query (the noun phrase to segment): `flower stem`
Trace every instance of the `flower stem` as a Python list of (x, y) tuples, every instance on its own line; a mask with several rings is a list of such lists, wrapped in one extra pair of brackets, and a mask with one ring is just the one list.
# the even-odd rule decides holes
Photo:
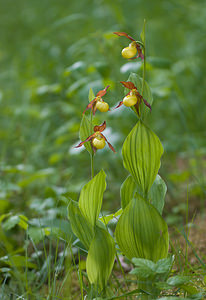
[(146, 37), (145, 32), (146, 25), (146, 21), (144, 18), (143, 33), (143, 39), (142, 37), (144, 54), (143, 68), (142, 83), (142, 87), (141, 94), (143, 97), (144, 89), (145, 82), (146, 72), (146, 39), (145, 35)]
[(90, 157), (91, 157), (91, 180), (94, 176), (94, 153), (92, 153)]
[[(94, 152), (92, 148), (92, 152), (90, 156), (91, 162), (91, 180), (94, 176)], [(91, 126), (91, 135), (93, 131), (93, 111), (91, 110), (90, 120)]]

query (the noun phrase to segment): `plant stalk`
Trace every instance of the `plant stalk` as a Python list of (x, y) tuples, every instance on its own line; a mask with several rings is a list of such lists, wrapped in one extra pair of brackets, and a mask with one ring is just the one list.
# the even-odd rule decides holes
[[(94, 176), (94, 152), (92, 148), (92, 152), (90, 156), (91, 162), (91, 180)], [(91, 135), (93, 131), (93, 111), (91, 110), (90, 120), (91, 124)]]

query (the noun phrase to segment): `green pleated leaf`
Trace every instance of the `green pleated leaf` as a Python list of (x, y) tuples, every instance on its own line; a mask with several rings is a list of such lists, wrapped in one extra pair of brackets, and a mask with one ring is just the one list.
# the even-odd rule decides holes
[(117, 242), (122, 252), (130, 259), (135, 257), (140, 258), (144, 258), (155, 262), (160, 259), (167, 257), (169, 243), (168, 236), (168, 229), (166, 223), (156, 209), (147, 201), (142, 198), (136, 193), (135, 198), (132, 199), (124, 210), (117, 224), (115, 234)]
[(150, 199), (150, 203), (158, 210), (161, 215), (164, 207), (166, 191), (167, 191), (167, 187), (163, 179), (158, 175), (157, 175), (155, 180), (149, 192), (149, 196), (147, 197)]
[(94, 236), (94, 229), (92, 226), (83, 215), (81, 211), (78, 206), (78, 204), (73, 201), (71, 201), (68, 207), (68, 212), (69, 218), (72, 228), (72, 230), (74, 233), (84, 245), (87, 248), (85, 249), (89, 249), (89, 247)]
[(86, 264), (86, 268), (88, 276), (90, 283), (95, 285), (100, 291), (105, 287), (111, 273), (113, 267), (115, 256), (115, 246), (114, 241), (108, 232), (102, 228), (96, 227), (95, 236), (90, 246), (87, 258)]
[(79, 200), (79, 207), (82, 213), (90, 224), (93, 226), (95, 225), (100, 213), (101, 207), (102, 206), (103, 194), (106, 188), (106, 180), (105, 182), (106, 175), (105, 173), (102, 169), (96, 176), (85, 185), (81, 191), (80, 197)]
[[(130, 81), (134, 83), (134, 84), (137, 88), (140, 94), (142, 93), (142, 87), (143, 81), (141, 77), (137, 74), (132, 72), (132, 74), (131, 72), (127, 81)], [(145, 80), (144, 83), (144, 88), (143, 93), (142, 95), (145, 100), (152, 106), (153, 100), (152, 94), (149, 86), (147, 82)], [(144, 119), (144, 118), (150, 111), (151, 110), (147, 107), (146, 107), (144, 103), (142, 102), (140, 106), (141, 118)], [(132, 106), (131, 108), (136, 112), (136, 111)], [(129, 90), (127, 88), (126, 92), (128, 93)]]
[[(86, 115), (84, 114), (81, 121), (79, 134), (81, 142), (82, 141), (83, 141), (87, 139), (93, 132), (93, 127), (90, 121)], [(84, 144), (84, 145), (88, 152), (91, 153), (93, 152), (90, 141), (89, 141), (85, 143)]]
[(116, 220), (118, 216), (119, 217), (122, 213), (122, 208), (120, 208), (117, 212), (109, 215), (105, 215), (99, 218), (100, 221), (105, 225), (107, 225), (110, 221), (114, 219)]
[(137, 185), (136, 184), (134, 180), (130, 174), (123, 183), (121, 187), (120, 193), (121, 195), (121, 205), (123, 209), (125, 208), (132, 199), (136, 190)]
[(132, 130), (127, 137), (123, 145), (122, 151), (123, 157), (124, 167), (130, 172), (138, 186), (144, 196), (147, 196), (148, 192), (152, 185), (155, 179), (157, 174), (160, 167), (160, 159), (163, 153), (163, 148), (159, 139), (151, 130), (140, 121), (139, 121)]
[(88, 95), (89, 101), (90, 103), (95, 97), (94, 93), (91, 87), (89, 91), (89, 97)]

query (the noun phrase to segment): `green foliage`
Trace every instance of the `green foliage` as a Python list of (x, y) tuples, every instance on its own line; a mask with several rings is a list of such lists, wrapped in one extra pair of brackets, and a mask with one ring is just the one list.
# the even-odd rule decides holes
[(150, 203), (157, 209), (161, 215), (164, 207), (165, 197), (167, 191), (167, 187), (165, 183), (162, 178), (158, 175), (157, 175), (153, 184), (149, 192), (149, 194), (148, 198), (152, 200), (151, 201)]
[(108, 232), (101, 228), (100, 229), (97, 225), (94, 238), (91, 243), (88, 253), (86, 264), (87, 273), (91, 284), (95, 284), (100, 291), (105, 288), (113, 267), (115, 255), (116, 254), (114, 241)]
[(88, 277), (91, 284), (94, 284), (95, 288), (100, 292), (105, 288), (113, 267), (115, 255), (116, 254), (114, 241), (105, 228), (102, 222), (98, 220), (100, 212), (102, 206), (103, 194), (106, 188), (106, 180), (105, 182), (106, 175), (102, 169), (101, 171), (84, 186), (81, 192), (78, 204), (71, 201), (68, 207), (69, 218), (72, 226), (73, 231), (84, 245), (88, 251), (88, 254), (86, 262), (86, 268)]
[(136, 184), (133, 179), (131, 175), (129, 175), (123, 183), (121, 187), (121, 205), (123, 209), (125, 208), (132, 199), (134, 195), (136, 188)]
[(118, 244), (122, 252), (130, 259), (136, 257), (143, 258), (151, 260), (155, 262), (160, 259), (167, 257), (169, 241), (168, 240), (168, 231), (167, 226), (165, 222), (154, 207), (145, 200), (136, 194), (136, 197), (132, 199), (123, 211), (122, 215), (121, 215), (116, 227), (115, 234)]
[[(83, 141), (87, 139), (85, 138), (88, 138), (93, 132), (93, 128), (91, 123), (85, 114), (84, 114), (82, 118), (82, 120), (80, 126), (80, 130), (79, 134), (80, 136), (80, 140)], [(90, 141), (88, 143), (87, 141), (84, 145), (88, 152), (91, 153), (93, 152)]]
[(12, 229), (14, 226), (18, 225), (22, 228), (26, 230), (28, 226), (27, 221), (28, 223), (28, 218), (23, 215), (14, 215), (16, 216), (11, 216), (4, 222), (2, 228), (3, 226), (3, 229), (7, 231), (8, 230)]
[(85, 185), (81, 191), (80, 197), (79, 200), (79, 207), (82, 213), (90, 224), (91, 224), (93, 228), (96, 223), (99, 216), (102, 205), (103, 195), (106, 188), (106, 180), (105, 182), (106, 175), (102, 169), (89, 183)]
[(93, 227), (90, 222), (86, 219), (78, 205), (72, 201), (71, 201), (69, 205), (68, 210), (69, 219), (71, 223), (74, 234), (80, 239), (87, 249), (89, 249), (89, 247), (94, 236), (94, 231)]
[(144, 197), (147, 197), (148, 192), (152, 185), (155, 179), (157, 174), (160, 167), (160, 159), (163, 152), (163, 148), (160, 142), (158, 137), (146, 126), (140, 121), (139, 121), (132, 130), (126, 139), (123, 145), (122, 151), (123, 157), (124, 167), (130, 172), (142, 193)]
[[(65, 0), (57, 1), (21, 0), (16, 6), (10, 1), (0, 1), (0, 62), (1, 66), (0, 85), (0, 108), (1, 112), (0, 125), (1, 154), (0, 165), (0, 245), (0, 257), (22, 256), (25, 262), (34, 263), (38, 268), (31, 268), (25, 263), (17, 268), (2, 261), (0, 268), (0, 298), (5, 299), (13, 297), (38, 299), (45, 298), (64, 298), (63, 287), (67, 286), (66, 297), (78, 299), (80, 294), (70, 295), (70, 269), (66, 267), (64, 259), (74, 255), (67, 250), (71, 248), (75, 251), (78, 244), (66, 215), (67, 198), (77, 199), (80, 188), (88, 177), (89, 169), (86, 151), (76, 152), (73, 146), (77, 145), (79, 121), (88, 102), (87, 96), (89, 91), (89, 102), (93, 98), (95, 93), (106, 85), (111, 84), (108, 104), (112, 106), (124, 96), (118, 82), (128, 78), (136, 84), (140, 93), (142, 89), (142, 62), (138, 61), (125, 62), (120, 55), (121, 48), (127, 44), (126, 39), (118, 39), (111, 33), (118, 30), (127, 32), (137, 39), (147, 43), (146, 78), (150, 86), (145, 81), (143, 96), (151, 104), (154, 98), (152, 114), (142, 102), (141, 107), (142, 118), (146, 125), (146, 112), (149, 120), (149, 127), (154, 129), (164, 144), (165, 154), (161, 175), (167, 183), (169, 196), (164, 214), (167, 220), (176, 225), (181, 219), (185, 218), (185, 195), (188, 194), (191, 205), (204, 211), (205, 203), (205, 138), (204, 127), (206, 111), (205, 101), (206, 93), (204, 88), (205, 82), (205, 18), (204, 1), (144, 1), (103, 1), (100, 6), (98, 1), (82, 1), (79, 14), (79, 3)], [(114, 139), (114, 145), (117, 150), (116, 158), (108, 151), (99, 152), (95, 159), (95, 166), (101, 166), (107, 171), (109, 187), (105, 195), (102, 215), (108, 214), (97, 223), (104, 227), (103, 223), (114, 226), (122, 210), (115, 212), (119, 207), (119, 185), (128, 174), (120, 162), (121, 158), (119, 148), (136, 121), (136, 115), (125, 109), (114, 113), (112, 111), (107, 114), (109, 133)], [(148, 193), (148, 200), (161, 214), (164, 203), (164, 184), (156, 184), (157, 176)], [(122, 206), (125, 210), (132, 197), (132, 189), (123, 184), (121, 195)], [(81, 138), (88, 136), (93, 125), (87, 117), (83, 117), (84, 121)], [(138, 37), (143, 22), (142, 16), (148, 20), (145, 40), (145, 28)], [(101, 114), (96, 114), (93, 124), (100, 123), (102, 119)], [(185, 294), (190, 294), (190, 283), (186, 283)], [(82, 220), (83, 215), (77, 209), (77, 220)], [(186, 299), (202, 299), (205, 295), (195, 296)], [(124, 298), (140, 293), (136, 290)], [(188, 246), (193, 251), (194, 247), (187, 239)], [(196, 275), (196, 268), (188, 267)], [(94, 238), (91, 233), (85, 240)], [(86, 146), (91, 153), (90, 142)], [(58, 250), (54, 249), (59, 242), (60, 246)], [(136, 191), (141, 192), (136, 184)], [(198, 279), (196, 286), (202, 281)]]
[(153, 261), (145, 259), (137, 258), (133, 258), (132, 261), (136, 267), (129, 273), (137, 275), (141, 278), (144, 279), (148, 278), (152, 279), (157, 282), (161, 279), (162, 281), (167, 279), (171, 270), (174, 261), (174, 257), (171, 257), (167, 258), (158, 260), (155, 264)]

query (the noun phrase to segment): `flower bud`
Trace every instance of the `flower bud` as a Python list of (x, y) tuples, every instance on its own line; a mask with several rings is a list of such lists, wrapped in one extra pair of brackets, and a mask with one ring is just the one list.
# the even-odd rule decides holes
[(135, 95), (126, 95), (128, 96), (124, 97), (123, 102), (124, 105), (128, 107), (130, 107), (136, 104), (138, 99), (137, 98)]
[(109, 110), (109, 106), (108, 103), (107, 103), (103, 101), (97, 101), (96, 106), (97, 109), (101, 112), (107, 112)]
[(104, 148), (106, 144), (104, 138), (100, 137), (95, 137), (92, 141), (92, 145), (97, 149), (103, 149)]

